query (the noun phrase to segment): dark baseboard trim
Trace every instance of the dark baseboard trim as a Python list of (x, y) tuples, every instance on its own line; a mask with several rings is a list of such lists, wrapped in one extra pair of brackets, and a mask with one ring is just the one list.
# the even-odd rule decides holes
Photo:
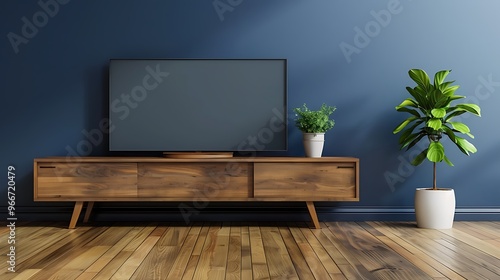
[[(355, 221), (415, 221), (415, 213), (413, 208), (399, 208), (391, 207), (387, 208), (379, 207), (370, 208), (366, 207), (348, 207), (350, 208), (326, 209), (317, 215), (326, 220)], [(455, 212), (455, 221), (500, 221), (500, 207), (490, 207), (486, 208), (480, 207), (482, 208), (457, 208)]]
[[(272, 207), (260, 204), (252, 206), (208, 207), (204, 209), (186, 208), (181, 211), (177, 204), (166, 207), (150, 206), (127, 207), (123, 206), (100, 206), (96, 206), (91, 219), (97, 221), (158, 221), (162, 222), (171, 221), (179, 222), (218, 221), (309, 221), (310, 217), (304, 204), (298, 203), (290, 206)], [(396, 207), (346, 207), (340, 206), (336, 207), (316, 206), (319, 221), (415, 221), (414, 208)], [(72, 206), (56, 207), (41, 206), (43, 207), (16, 207), (16, 219), (26, 221), (69, 221), (72, 211)], [(456, 209), (455, 221), (500, 221), (500, 207), (465, 207)], [(7, 219), (6, 214), (1, 214), (0, 219)]]

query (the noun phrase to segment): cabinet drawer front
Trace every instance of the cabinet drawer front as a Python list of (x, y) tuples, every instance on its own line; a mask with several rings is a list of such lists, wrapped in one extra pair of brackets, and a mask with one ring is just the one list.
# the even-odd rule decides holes
[(37, 166), (37, 179), (35, 193), (35, 198), (92, 198), (96, 199), (101, 198), (126, 197), (137, 197), (137, 163), (39, 163)]
[(285, 200), (304, 201), (354, 200), (358, 200), (358, 192), (356, 188), (357, 173), (356, 164), (347, 162), (348, 163), (296, 163), (292, 164), (280, 163), (255, 163), (254, 170), (254, 192), (255, 198), (284, 198)]
[(251, 191), (252, 183), (250, 174), (252, 169), (251, 163), (180, 163), (138, 163), (138, 189), (139, 197), (154, 197), (177, 198), (193, 199), (194, 198), (248, 198)]

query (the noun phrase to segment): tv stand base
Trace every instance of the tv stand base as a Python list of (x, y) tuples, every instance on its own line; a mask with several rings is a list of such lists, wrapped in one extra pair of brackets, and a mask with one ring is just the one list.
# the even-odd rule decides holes
[(67, 202), (75, 203), (69, 226), (74, 229), (83, 209), (86, 205), (84, 222), (88, 221), (95, 202), (185, 202), (189, 201), (224, 202), (305, 202), (315, 228), (320, 228), (314, 202), (343, 201), (359, 201), (359, 159), (346, 157), (326, 157), (316, 158), (294, 157), (239, 157), (217, 158), (210, 157), (196, 158), (187, 157), (181, 158), (109, 157), (83, 157), (72, 160), (65, 157), (49, 157), (34, 160), (34, 201)]

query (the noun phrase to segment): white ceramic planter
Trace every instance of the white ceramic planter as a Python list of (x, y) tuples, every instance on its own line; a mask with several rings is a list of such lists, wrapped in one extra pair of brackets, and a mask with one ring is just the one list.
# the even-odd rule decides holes
[(324, 133), (303, 133), (303, 142), (305, 150), (306, 156), (309, 157), (321, 157), (322, 155), (323, 148), (324, 144)]
[(442, 189), (434, 190), (427, 188), (417, 188), (415, 194), (415, 210), (417, 226), (421, 228), (444, 229), (452, 228), (454, 219), (455, 209), (455, 194), (453, 189)]

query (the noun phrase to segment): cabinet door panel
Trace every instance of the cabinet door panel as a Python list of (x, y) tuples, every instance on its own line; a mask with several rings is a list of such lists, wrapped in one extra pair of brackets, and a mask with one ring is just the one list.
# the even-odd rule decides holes
[(291, 164), (283, 163), (255, 163), (254, 170), (254, 179), (255, 185), (254, 192), (255, 198), (282, 198), (293, 201), (317, 201), (340, 200), (358, 200), (358, 192), (356, 188), (357, 172), (355, 163), (320, 163), (295, 163)]
[(39, 163), (37, 167), (37, 173), (35, 193), (35, 198), (92, 198), (97, 199), (101, 198), (128, 197), (137, 197), (137, 163)]
[(155, 197), (192, 199), (199, 198), (247, 198), (251, 192), (252, 183), (251, 178), (253, 177), (247, 174), (251, 174), (252, 166), (248, 163), (197, 163), (193, 162), (185, 163), (139, 163), (138, 168), (138, 187), (139, 197)]

